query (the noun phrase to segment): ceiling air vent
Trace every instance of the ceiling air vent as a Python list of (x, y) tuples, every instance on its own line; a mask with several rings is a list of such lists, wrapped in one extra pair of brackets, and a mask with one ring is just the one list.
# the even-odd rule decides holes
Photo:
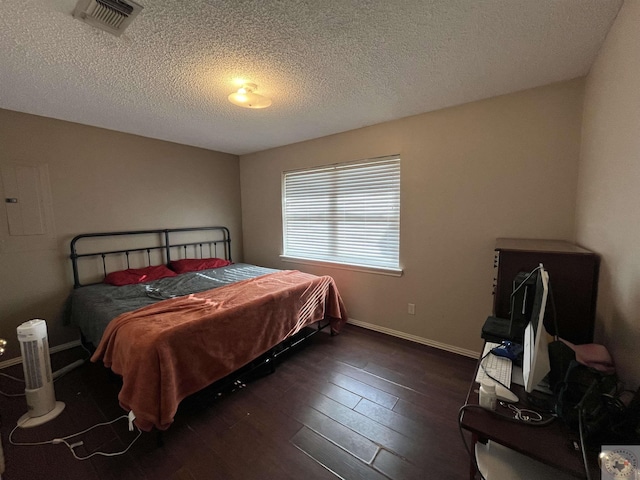
[(79, 0), (73, 12), (74, 17), (97, 28), (104, 30), (116, 36), (120, 35), (143, 8), (142, 6), (130, 0), (125, 1), (121, 0)]

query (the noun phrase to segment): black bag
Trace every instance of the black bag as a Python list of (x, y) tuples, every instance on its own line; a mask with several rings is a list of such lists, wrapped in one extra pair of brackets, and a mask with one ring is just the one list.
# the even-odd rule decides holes
[(563, 382), (559, 384), (556, 402), (556, 415), (572, 428), (578, 429), (581, 415), (584, 436), (589, 437), (599, 432), (608, 425), (611, 419), (610, 399), (615, 396), (617, 385), (617, 376), (613, 374), (606, 374), (572, 360), (569, 365)]

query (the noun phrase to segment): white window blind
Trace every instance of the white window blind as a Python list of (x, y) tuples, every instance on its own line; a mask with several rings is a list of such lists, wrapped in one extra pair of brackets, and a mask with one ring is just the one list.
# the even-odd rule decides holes
[(285, 172), (283, 176), (283, 218), (284, 256), (297, 258), (332, 262), (360, 266), (399, 269), (400, 185), (400, 158), (395, 156), (305, 170)]

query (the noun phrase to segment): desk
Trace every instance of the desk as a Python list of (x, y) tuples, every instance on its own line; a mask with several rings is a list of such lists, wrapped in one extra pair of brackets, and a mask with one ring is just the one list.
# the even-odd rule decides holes
[[(472, 433), (475, 440), (483, 441), (488, 440), (498, 443), (553, 467), (580, 478), (586, 478), (581, 452), (574, 450), (573, 444), (574, 440), (579, 444), (579, 436), (558, 419), (547, 426), (539, 427), (511, 422), (500, 418), (492, 412), (474, 408), (463, 412), (462, 421), (462, 427)], [(479, 386), (473, 379), (465, 403), (469, 405), (478, 405), (478, 390)], [(523, 387), (512, 383), (511, 389), (520, 399), (519, 407), (536, 409), (528, 406), (526, 401), (527, 395)], [(591, 477), (600, 479), (600, 472), (595, 455), (588, 455)], [(499, 413), (510, 414), (508, 409), (498, 406)]]

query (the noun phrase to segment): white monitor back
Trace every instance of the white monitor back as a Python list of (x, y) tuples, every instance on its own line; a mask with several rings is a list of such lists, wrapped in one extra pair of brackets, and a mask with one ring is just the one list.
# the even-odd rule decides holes
[(540, 265), (534, 303), (531, 320), (526, 326), (524, 336), (523, 376), (525, 391), (531, 393), (549, 372), (550, 370), (547, 335), (544, 326), (544, 318), (548, 294), (549, 276), (547, 271)]

